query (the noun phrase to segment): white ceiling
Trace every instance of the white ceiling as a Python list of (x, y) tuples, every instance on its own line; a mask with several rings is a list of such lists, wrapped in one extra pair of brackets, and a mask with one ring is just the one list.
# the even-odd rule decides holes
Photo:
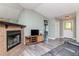
[[(43, 15), (44, 16), (45, 16), (50, 19), (54, 17), (62, 16), (63, 15), (75, 12), (75, 11), (79, 10), (79, 3), (3, 3), (1, 4), (0, 5), (0, 10), (1, 8), (0, 12), (0, 16), (2, 17), (9, 17), (13, 18), (11, 17), (15, 18), (18, 17), (19, 14), (21, 9), (28, 9), (33, 10)], [(4, 15), (5, 15), (6, 16), (4, 16)]]
[(75, 11), (79, 10), (79, 3), (20, 3), (21, 6), (26, 9), (30, 9), (36, 11), (45, 16), (48, 18), (51, 18), (59, 16), (66, 14), (75, 12)]
[(13, 3), (15, 4), (9, 3), (0, 3), (0, 18), (11, 18), (15, 19), (18, 18), (20, 13), (22, 9), (23, 8), (18, 5), (19, 4)]
[(37, 8), (41, 3), (20, 3), (21, 6), (26, 9), (32, 9), (32, 10)]

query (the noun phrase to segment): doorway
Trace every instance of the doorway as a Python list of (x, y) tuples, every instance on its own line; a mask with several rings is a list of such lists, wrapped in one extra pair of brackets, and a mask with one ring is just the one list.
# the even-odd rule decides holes
[(73, 20), (64, 20), (63, 23), (63, 29), (62, 27), (63, 31), (63, 34), (62, 34), (64, 38), (73, 38), (74, 36), (74, 31), (73, 33), (74, 29), (74, 26), (73, 28), (74, 23)]
[[(65, 16), (60, 17), (60, 21), (59, 19), (60, 25), (60, 38), (68, 38), (75, 39), (76, 37), (76, 18), (75, 14), (71, 15)], [(67, 18), (66, 19), (66, 17), (67, 17)]]

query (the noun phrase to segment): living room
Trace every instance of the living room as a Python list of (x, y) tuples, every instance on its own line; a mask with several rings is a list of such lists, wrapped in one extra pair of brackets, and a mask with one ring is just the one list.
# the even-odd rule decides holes
[[(79, 42), (78, 44), (79, 40), (79, 35), (78, 37), (79, 29), (79, 25), (78, 27), (79, 21), (79, 13), (78, 9), (79, 3), (0, 3), (0, 33), (1, 31), (0, 36), (0, 55), (5, 56), (79, 56)], [(65, 7), (66, 6), (68, 7)]]

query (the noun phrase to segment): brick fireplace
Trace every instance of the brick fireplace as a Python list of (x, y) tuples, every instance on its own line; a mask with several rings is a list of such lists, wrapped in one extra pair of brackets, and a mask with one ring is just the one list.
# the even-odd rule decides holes
[(0, 55), (3, 55), (1, 56), (6, 55), (16, 55), (24, 46), (24, 27), (26, 26), (23, 25), (11, 23), (0, 21)]

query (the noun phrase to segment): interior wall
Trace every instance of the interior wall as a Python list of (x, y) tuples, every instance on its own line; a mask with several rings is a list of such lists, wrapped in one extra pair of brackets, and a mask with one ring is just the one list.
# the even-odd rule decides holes
[(50, 39), (55, 39), (55, 20), (54, 19), (50, 19), (49, 21), (48, 32), (49, 30), (48, 37)]
[(27, 25), (26, 26), (26, 27), (24, 31), (25, 36), (29, 36), (31, 33), (30, 34), (31, 30), (32, 29), (39, 29), (40, 33), (44, 34), (44, 20), (48, 19), (34, 11), (30, 10), (24, 10), (21, 14), (19, 18), (19, 24)]
[(79, 42), (79, 11), (77, 11), (76, 14), (76, 41)]
[(53, 18), (54, 19), (50, 19), (49, 22), (49, 34), (48, 32), (49, 39), (55, 39), (60, 37), (60, 22), (57, 20)]
[(59, 20), (55, 20), (55, 38), (60, 38), (60, 21)]

